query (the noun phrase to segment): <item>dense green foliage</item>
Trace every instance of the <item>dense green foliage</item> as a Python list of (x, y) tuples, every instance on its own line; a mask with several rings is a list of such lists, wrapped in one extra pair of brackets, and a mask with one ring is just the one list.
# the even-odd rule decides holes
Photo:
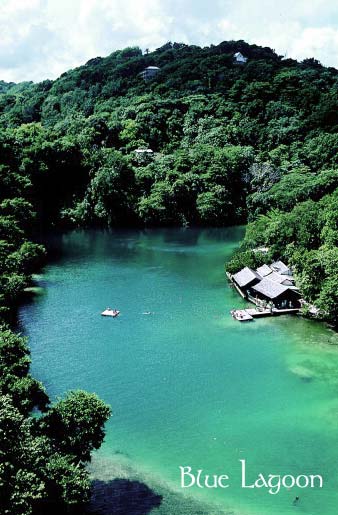
[[(26, 515), (49, 512), (69, 513), (72, 507), (78, 507), (88, 500), (90, 489), (89, 477), (84, 464), (90, 460), (90, 452), (99, 447), (104, 437), (103, 426), (110, 414), (110, 408), (95, 396), (82, 391), (70, 392), (64, 400), (60, 400), (51, 406), (42, 385), (29, 374), (30, 359), (26, 339), (16, 334), (5, 326), (0, 327), (0, 515)], [(32, 408), (38, 409), (39, 416), (31, 416)]]
[[(337, 188), (333, 193), (327, 194), (317, 201), (311, 199), (293, 203), (294, 207), (289, 211), (284, 211), (279, 208), (271, 210), (264, 214), (260, 214), (256, 220), (248, 225), (245, 238), (239, 251), (228, 265), (228, 270), (233, 273), (243, 266), (249, 266), (254, 267), (277, 257), (281, 257), (293, 267), (300, 288), (305, 299), (319, 308), (321, 318), (331, 321), (334, 325), (338, 325), (338, 193)], [(256, 250), (266, 246), (270, 249), (267, 255)], [(283, 201), (286, 196), (280, 191)], [(304, 181), (305, 189), (308, 184)]]
[[(225, 225), (250, 222), (243, 245), (229, 265), (229, 271), (236, 271), (243, 265), (255, 266), (267, 258), (253, 250), (261, 246), (269, 246), (269, 258), (283, 258), (293, 265), (305, 298), (319, 306), (323, 317), (338, 323), (337, 183), (338, 72), (311, 59), (301, 62), (282, 58), (269, 49), (239, 41), (203, 48), (172, 43), (144, 56), (139, 48), (130, 48), (115, 52), (106, 58), (95, 58), (83, 66), (65, 73), (55, 81), (16, 84), (0, 82), (0, 322), (7, 325), (11, 311), (30, 282), (30, 276), (43, 262), (45, 252), (43, 246), (32, 243), (34, 231), (41, 227), (82, 225), (120, 226), (125, 225)], [(80, 391), (51, 407), (41, 384), (29, 375), (29, 355), (25, 340), (2, 325), (0, 333), (0, 428), (1, 436), (0, 505), (3, 513), (28, 514), (47, 503), (75, 504), (88, 495), (88, 479), (83, 464), (103, 439), (102, 426), (110, 410), (96, 398)], [(160, 73), (150, 81), (143, 81), (138, 74), (148, 65), (160, 66)], [(249, 59), (245, 65), (234, 64), (233, 53), (240, 50)], [(41, 417), (31, 418), (32, 407), (38, 407)], [(151, 148), (153, 153), (135, 153), (138, 148)]]
[[(2, 326), (0, 330), (0, 509), (1, 515), (26, 515), (49, 512), (55, 507), (57, 513), (69, 513), (71, 508), (83, 504), (88, 500), (90, 485), (88, 474), (85, 468), (85, 462), (90, 460), (90, 452), (99, 447), (104, 437), (103, 426), (110, 414), (110, 408), (95, 396), (82, 391), (70, 392), (64, 400), (60, 400), (51, 406), (42, 385), (29, 374), (30, 358), (25, 338)], [(34, 407), (40, 410), (40, 416), (31, 417), (31, 412)]]
[[(20, 408), (16, 406), (11, 395), (0, 395), (0, 514), (5, 515), (24, 515), (51, 512), (55, 506), (55, 513), (69, 513), (71, 508), (83, 504), (88, 500), (90, 489), (89, 477), (84, 465), (84, 460), (88, 460), (90, 451), (98, 447), (102, 440), (101, 427), (111, 412), (96, 396), (79, 391), (70, 393), (66, 399), (58, 402), (40, 418), (33, 418), (25, 415)], [(59, 425), (50, 427), (53, 418)]]
[[(0, 202), (0, 398), (0, 515), (27, 515), (49, 511), (55, 506), (58, 513), (69, 512), (72, 507), (83, 503), (88, 499), (90, 488), (88, 473), (85, 469), (85, 462), (89, 460), (91, 451), (98, 448), (104, 437), (102, 428), (110, 413), (110, 409), (95, 396), (82, 392), (71, 392), (65, 400), (60, 400), (51, 407), (47, 395), (41, 383), (32, 377), (29, 372), (30, 359), (26, 339), (9, 329), (8, 324), (13, 309), (22, 296), (23, 291), (31, 282), (30, 274), (43, 262), (45, 251), (43, 247), (30, 241), (29, 237), (35, 218), (35, 210), (29, 199), (32, 188), (31, 178), (19, 169), (12, 170), (9, 164), (0, 165), (1, 183)], [(40, 416), (32, 417), (33, 408), (37, 409)]]
[[(115, 52), (106, 58), (94, 58), (84, 66), (66, 72), (56, 81), (45, 81), (39, 84), (3, 85), (0, 97), (0, 124), (3, 128), (0, 144), (3, 165), (32, 182), (33, 188), (27, 195), (37, 208), (39, 220), (79, 224), (124, 225), (136, 224), (169, 225), (209, 224), (220, 225), (244, 222), (250, 216), (266, 211), (266, 202), (283, 203), (283, 209), (290, 209), (295, 198), (319, 198), (327, 190), (332, 191), (336, 183), (337, 109), (338, 105), (337, 70), (324, 68), (313, 59), (298, 63), (290, 59), (283, 59), (268, 48), (262, 48), (239, 41), (204, 48), (170, 43), (152, 53), (144, 55), (137, 47)], [(143, 81), (138, 73), (149, 65), (160, 66), (160, 72), (153, 80)], [(233, 53), (239, 49), (250, 60), (243, 66), (233, 63)], [(282, 194), (269, 188), (282, 179), (284, 199), (273, 198)], [(135, 154), (136, 148), (151, 148), (155, 154)], [(248, 207), (245, 199), (253, 193)]]
[[(84, 392), (70, 392), (65, 398), (52, 405), (41, 383), (29, 374), (30, 358), (26, 339), (15, 333), (9, 327), (15, 307), (20, 300), (26, 287), (31, 284), (31, 274), (43, 264), (45, 256), (44, 246), (31, 242), (33, 232), (41, 222), (42, 198), (48, 203), (48, 196), (54, 192), (47, 176), (53, 165), (57, 175), (63, 159), (62, 153), (73, 152), (56, 141), (57, 149), (53, 149), (53, 144), (39, 139), (41, 132), (35, 126), (19, 127), (15, 134), (3, 129), (0, 138), (0, 353), (0, 515), (24, 515), (50, 513), (67, 513), (83, 505), (88, 499), (90, 491), (90, 481), (85, 465), (90, 459), (90, 452), (99, 447), (104, 437), (103, 426), (110, 414), (110, 408), (95, 396)], [(10, 90), (20, 94), (27, 85), (21, 87), (9, 85)], [(6, 91), (6, 87), (0, 82), (0, 92)], [(39, 162), (39, 153), (44, 156)]]

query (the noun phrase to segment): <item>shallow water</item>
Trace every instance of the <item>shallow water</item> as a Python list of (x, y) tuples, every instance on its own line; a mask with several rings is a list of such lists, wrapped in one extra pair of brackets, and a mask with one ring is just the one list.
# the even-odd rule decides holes
[[(293, 498), (300, 495), (297, 510), (303, 514), (336, 514), (338, 503), (338, 350), (333, 344), (338, 343), (336, 335), (322, 325), (296, 317), (269, 318), (241, 324), (229, 316), (230, 309), (246, 305), (224, 279), (224, 264), (236, 247), (243, 233), (241, 227), (228, 229), (127, 231), (113, 232), (81, 231), (53, 237), (49, 243), (61, 251), (57, 259), (48, 266), (37, 282), (45, 291), (22, 307), (19, 316), (23, 331), (30, 336), (34, 375), (44, 382), (52, 399), (70, 389), (81, 388), (95, 392), (112, 406), (113, 416), (108, 424), (105, 443), (95, 457), (92, 468), (94, 476), (106, 478), (131, 474), (160, 490), (164, 496), (163, 504), (151, 513), (175, 515), (181, 512), (197, 515), (205, 503), (216, 503), (209, 515), (219, 515), (233, 509), (233, 513), (272, 515), (294, 513)], [(248, 481), (256, 478), (257, 474), (321, 474), (325, 480), (323, 489), (283, 490), (277, 495), (270, 495), (265, 489), (241, 489), (239, 459), (247, 460)], [(229, 488), (224, 490), (189, 489), (182, 492), (179, 486), (179, 465), (201, 468), (211, 474), (227, 474), (231, 479)], [(119, 309), (122, 314), (116, 319), (100, 317), (100, 312), (108, 306)]]

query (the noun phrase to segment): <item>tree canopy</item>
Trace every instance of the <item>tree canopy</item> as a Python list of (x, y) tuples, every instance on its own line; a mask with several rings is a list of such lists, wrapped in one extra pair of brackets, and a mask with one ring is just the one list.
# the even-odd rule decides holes
[[(310, 59), (300, 62), (277, 55), (273, 50), (241, 41), (230, 41), (202, 48), (171, 41), (153, 52), (143, 53), (138, 47), (119, 50), (104, 58), (93, 58), (81, 67), (66, 72), (54, 81), (11, 83), (0, 82), (0, 461), (0, 506), (4, 514), (23, 515), (47, 511), (52, 504), (69, 508), (88, 498), (89, 484), (84, 464), (104, 438), (103, 426), (111, 410), (95, 396), (84, 392), (72, 392), (51, 406), (43, 386), (29, 374), (30, 358), (26, 340), (10, 329), (11, 316), (24, 291), (31, 283), (31, 274), (44, 263), (46, 252), (35, 236), (38, 230), (51, 227), (204, 225), (215, 226), (248, 223), (245, 239), (228, 267), (230, 271), (261, 264), (263, 256), (253, 250), (261, 246), (269, 246), (269, 257), (286, 259), (294, 268), (305, 298), (320, 307), (323, 318), (338, 324), (337, 242), (338, 236), (337, 181), (338, 71)], [(143, 80), (139, 73), (148, 66), (158, 66), (160, 70), (152, 80)], [(233, 54), (239, 51), (249, 59), (244, 65), (235, 64)], [(39, 416), (32, 416), (32, 408), (37, 408)]]

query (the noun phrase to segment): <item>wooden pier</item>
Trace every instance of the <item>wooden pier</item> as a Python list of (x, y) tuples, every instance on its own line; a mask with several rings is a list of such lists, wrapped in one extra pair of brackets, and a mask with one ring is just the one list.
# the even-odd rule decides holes
[(300, 309), (298, 308), (277, 309), (277, 308), (268, 309), (250, 308), (243, 309), (235, 309), (230, 312), (233, 318), (239, 321), (249, 321), (255, 319), (253, 318), (258, 318), (270, 316), (278, 316), (288, 314), (294, 314), (299, 313)]

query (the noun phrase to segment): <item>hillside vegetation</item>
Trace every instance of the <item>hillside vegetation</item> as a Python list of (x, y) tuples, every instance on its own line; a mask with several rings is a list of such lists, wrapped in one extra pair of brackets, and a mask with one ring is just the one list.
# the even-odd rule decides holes
[[(129, 226), (208, 225), (219, 226), (249, 222), (245, 239), (227, 269), (236, 271), (243, 265), (256, 266), (262, 259), (261, 253), (252, 251), (260, 246), (269, 247), (269, 258), (284, 258), (294, 267), (305, 298), (321, 307), (321, 316), (334, 324), (338, 323), (337, 184), (338, 72), (311, 59), (300, 62), (278, 56), (273, 50), (237, 41), (204, 48), (170, 43), (146, 55), (138, 48), (127, 48), (104, 58), (98, 57), (52, 81), (19, 84), (0, 82), (0, 321), (3, 325), (0, 336), (0, 396), (0, 432), (3, 436), (0, 453), (8, 465), (0, 470), (0, 504), (7, 513), (22, 515), (42, 509), (43, 503), (60, 503), (69, 507), (88, 495), (89, 482), (83, 464), (103, 439), (102, 426), (110, 410), (94, 397), (79, 391), (51, 407), (42, 386), (29, 375), (29, 356), (25, 341), (7, 329), (11, 314), (23, 291), (30, 283), (31, 274), (44, 262), (44, 247), (32, 242), (38, 228), (85, 226)], [(138, 74), (149, 65), (161, 67), (153, 80), (145, 81)], [(64, 438), (53, 432), (54, 422), (61, 419), (65, 422)], [(238, 50), (249, 59), (245, 65), (234, 64), (233, 55)], [(38, 421), (29, 415), (34, 405), (46, 412)], [(152, 154), (135, 153), (137, 148), (152, 149)], [(92, 415), (83, 418), (81, 413), (90, 407)], [(25, 446), (18, 449), (18, 434)]]
[[(115, 52), (105, 58), (93, 58), (85, 65), (65, 73), (59, 79), (40, 83), (0, 84), (0, 167), (3, 225), (10, 216), (15, 220), (5, 232), (9, 238), (2, 253), (4, 259), (17, 243), (27, 212), (36, 213), (36, 223), (43, 224), (122, 226), (131, 225), (226, 225), (250, 222), (242, 253), (230, 267), (255, 259), (249, 249), (259, 245), (270, 246), (272, 257), (284, 257), (294, 266), (307, 299), (320, 305), (325, 317), (337, 322), (337, 274), (333, 273), (337, 258), (337, 211), (335, 199), (338, 180), (337, 162), (338, 74), (337, 69), (324, 67), (314, 59), (298, 62), (278, 56), (273, 50), (238, 41), (203, 48), (170, 42), (150, 54), (143, 54), (139, 48), (129, 48)], [(148, 65), (160, 66), (160, 72), (153, 80), (145, 81), (138, 74)], [(249, 59), (245, 65), (234, 64), (233, 53), (239, 51)], [(151, 148), (154, 154), (136, 154), (136, 148)]]

